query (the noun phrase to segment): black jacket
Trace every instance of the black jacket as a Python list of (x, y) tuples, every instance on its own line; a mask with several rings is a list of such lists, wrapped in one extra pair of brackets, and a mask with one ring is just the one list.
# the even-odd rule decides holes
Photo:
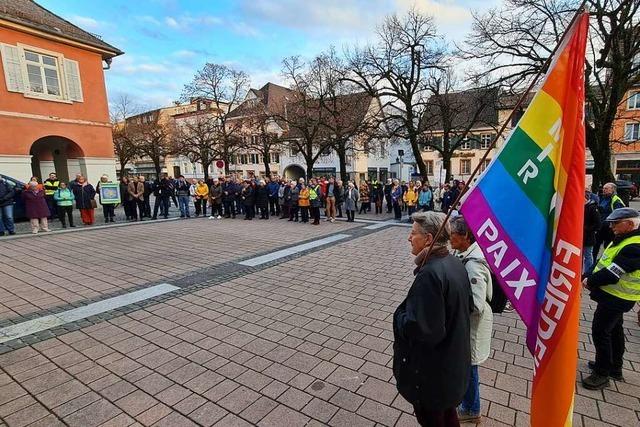
[(0, 207), (8, 206), (14, 203), (15, 191), (13, 187), (8, 184), (6, 180), (2, 179), (4, 180), (0, 180)]
[(393, 370), (399, 392), (408, 402), (418, 405), (427, 410), (441, 410), (458, 407), (467, 389), (471, 362), (470, 353), (470, 285), (465, 268), (459, 259), (451, 255), (440, 257), (431, 257), (417, 274), (407, 296), (394, 313), (394, 349)]
[(584, 210), (584, 218), (583, 241), (583, 247), (593, 247), (595, 244), (595, 235), (596, 231), (600, 229), (600, 216), (597, 205), (593, 200), (589, 200), (589, 201), (585, 203)]
[(255, 191), (251, 186), (247, 186), (242, 190), (241, 195), (242, 202), (244, 206), (251, 206), (255, 205)]
[(268, 208), (269, 196), (269, 191), (267, 187), (265, 186), (258, 186), (255, 190), (255, 203), (257, 208)]
[(164, 178), (155, 182), (153, 186), (153, 192), (155, 197), (170, 197), (173, 192), (173, 187), (171, 183), (168, 179)]
[(89, 209), (93, 208), (91, 204), (91, 200), (93, 200), (96, 194), (94, 187), (90, 184), (84, 186), (78, 185), (74, 186), (72, 191), (74, 195), (77, 209)]

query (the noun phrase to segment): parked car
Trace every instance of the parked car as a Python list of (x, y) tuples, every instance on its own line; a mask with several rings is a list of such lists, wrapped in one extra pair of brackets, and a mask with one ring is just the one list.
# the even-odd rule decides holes
[(13, 186), (15, 190), (14, 219), (15, 221), (26, 220), (26, 216), (24, 204), (22, 199), (21, 194), (25, 187), (25, 183), (22, 182), (14, 178), (1, 174), (0, 174), (10, 186)]

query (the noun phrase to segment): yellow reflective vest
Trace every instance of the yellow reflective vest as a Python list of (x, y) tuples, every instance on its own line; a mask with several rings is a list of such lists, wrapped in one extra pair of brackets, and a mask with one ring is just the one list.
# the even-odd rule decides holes
[(602, 286), (601, 290), (619, 298), (630, 301), (640, 301), (640, 270), (626, 272), (619, 267), (614, 263), (614, 259), (619, 252), (626, 246), (632, 244), (640, 244), (640, 236), (631, 236), (614, 246), (612, 242), (606, 249), (594, 269), (594, 273), (598, 271), (606, 268), (619, 278), (618, 283)]
[(52, 181), (48, 179), (46, 180), (45, 180), (43, 184), (45, 191), (45, 195), (49, 196), (53, 196), (54, 192), (59, 188), (60, 181), (58, 180)]

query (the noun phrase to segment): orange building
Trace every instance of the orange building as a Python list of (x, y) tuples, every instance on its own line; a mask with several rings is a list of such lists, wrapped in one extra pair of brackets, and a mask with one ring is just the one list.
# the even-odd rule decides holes
[(111, 128), (103, 70), (108, 69), (112, 59), (123, 52), (65, 20), (30, 0), (0, 0), (0, 173), (25, 181), (32, 175), (46, 178), (54, 170), (62, 181), (67, 181), (80, 172), (93, 182), (105, 173), (115, 179), (115, 163)]
[(640, 181), (640, 87), (636, 87), (627, 93), (625, 100), (618, 108), (618, 114), (616, 118), (612, 132), (612, 150), (614, 154), (613, 165), (612, 165), (614, 173), (617, 177), (629, 179), (635, 182)]

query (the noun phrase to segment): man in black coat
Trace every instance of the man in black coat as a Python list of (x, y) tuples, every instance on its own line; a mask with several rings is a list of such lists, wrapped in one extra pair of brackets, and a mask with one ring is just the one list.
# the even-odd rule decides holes
[(393, 370), (399, 392), (414, 408), (418, 423), (423, 426), (459, 426), (456, 409), (467, 389), (471, 363), (470, 352), (470, 285), (466, 271), (460, 260), (449, 254), (447, 247), (449, 236), (448, 226), (443, 230), (427, 260), (426, 254), (438, 229), (444, 221), (444, 214), (429, 211), (413, 214), (414, 223), (409, 238), (417, 267), (414, 271), (415, 279), (406, 298), (395, 311), (393, 320), (394, 340)]
[(391, 213), (393, 209), (392, 197), (391, 196), (393, 186), (392, 179), (387, 179), (387, 183), (384, 186), (384, 194), (386, 202), (387, 208), (387, 213)]
[(593, 248), (595, 244), (596, 236), (596, 232), (601, 228), (601, 219), (597, 204), (590, 196), (590, 192), (585, 192), (584, 220), (583, 231), (583, 276), (590, 273), (594, 263), (593, 252)]
[(170, 181), (165, 174), (160, 180), (154, 183), (153, 192), (155, 197), (154, 210), (152, 219), (156, 220), (158, 215), (158, 211), (160, 208), (160, 213), (165, 219), (168, 217), (169, 203), (170, 198), (173, 192), (173, 186)]
[(13, 215), (13, 208), (15, 193), (14, 187), (10, 185), (1, 175), (0, 178), (0, 236), (5, 236), (5, 229), (11, 235), (15, 234)]

